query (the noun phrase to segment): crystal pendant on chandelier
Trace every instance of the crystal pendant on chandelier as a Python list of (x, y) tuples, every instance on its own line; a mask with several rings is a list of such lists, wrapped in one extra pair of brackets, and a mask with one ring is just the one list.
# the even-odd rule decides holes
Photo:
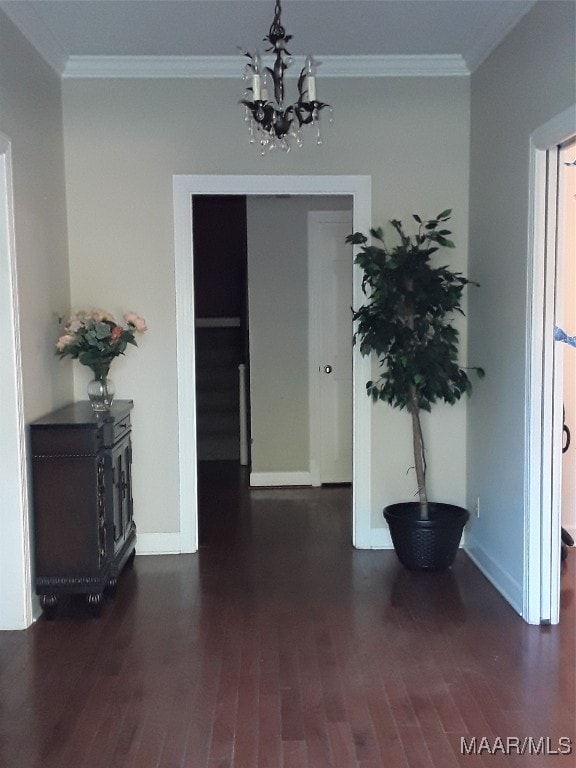
[(286, 46), (293, 36), (287, 34), (281, 22), (281, 7), (280, 0), (276, 0), (274, 17), (268, 35), (263, 39), (271, 45), (265, 51), (274, 55), (273, 67), (263, 66), (259, 51), (244, 54), (249, 60), (245, 67), (244, 78), (248, 83), (242, 103), (245, 107), (245, 119), (248, 124), (250, 139), (250, 143), (259, 143), (262, 155), (276, 148), (286, 151), (290, 150), (292, 140), (300, 148), (303, 144), (302, 128), (307, 125), (313, 125), (316, 129), (317, 144), (322, 144), (322, 136), (320, 128), (320, 113), (326, 107), (333, 123), (332, 106), (317, 100), (316, 77), (317, 63), (312, 56), (308, 56), (298, 79), (298, 100), (286, 107), (284, 103), (284, 73), (293, 61)]

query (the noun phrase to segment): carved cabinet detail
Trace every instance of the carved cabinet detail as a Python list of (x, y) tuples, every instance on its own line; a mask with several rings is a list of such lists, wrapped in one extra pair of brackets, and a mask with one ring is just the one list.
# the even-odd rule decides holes
[(122, 570), (135, 554), (136, 528), (133, 520), (131, 422), (132, 401), (116, 401), (108, 413), (96, 415), (87, 400), (64, 407), (32, 423), (30, 429), (34, 523), (35, 579), (36, 590), (47, 617), (53, 616), (60, 595), (75, 593), (85, 594), (87, 602), (95, 611), (99, 610), (105, 589), (114, 587)]

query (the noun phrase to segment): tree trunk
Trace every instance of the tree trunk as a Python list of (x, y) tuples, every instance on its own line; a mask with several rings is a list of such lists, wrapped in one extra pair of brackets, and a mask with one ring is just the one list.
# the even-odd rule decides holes
[(423, 437), (420, 418), (420, 410), (415, 386), (411, 386), (409, 391), (410, 399), (410, 411), (412, 419), (413, 444), (415, 467), (420, 507), (420, 519), (425, 520), (429, 520), (428, 507), (428, 503), (426, 489), (426, 466)]
[[(409, 409), (412, 417), (413, 449), (420, 507), (420, 520), (429, 520), (429, 513), (425, 479), (426, 471), (425, 451), (420, 418), (420, 409), (416, 387), (413, 383), (408, 389), (409, 399)], [(414, 311), (412, 294), (413, 290), (413, 278), (405, 278), (405, 287), (407, 298), (405, 324), (414, 333)]]

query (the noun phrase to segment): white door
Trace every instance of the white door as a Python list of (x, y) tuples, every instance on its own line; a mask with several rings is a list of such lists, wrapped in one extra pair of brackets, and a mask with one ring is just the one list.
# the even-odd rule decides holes
[(352, 482), (352, 246), (344, 242), (352, 230), (352, 211), (323, 211), (310, 213), (308, 222), (309, 262), (309, 292), (310, 350), (309, 359), (310, 381), (310, 471), (314, 485)]

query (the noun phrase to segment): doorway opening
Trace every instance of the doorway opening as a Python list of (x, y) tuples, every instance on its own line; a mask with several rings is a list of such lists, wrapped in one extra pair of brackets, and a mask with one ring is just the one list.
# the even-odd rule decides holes
[(246, 196), (214, 195), (193, 195), (192, 200), (195, 330), (196, 434), (198, 486), (198, 526), (200, 546), (208, 546), (235, 525), (239, 516), (250, 461), (249, 452), (248, 415), (249, 393), (246, 386), (249, 355), (248, 326)]
[[(365, 230), (369, 229), (371, 216), (371, 180), (369, 176), (259, 176), (175, 176), (173, 183), (175, 218), (176, 286), (180, 487), (180, 508), (181, 552), (195, 552), (198, 547), (198, 496), (196, 420), (194, 305), (193, 275), (194, 231), (192, 199), (196, 195), (240, 195), (248, 197), (303, 196), (349, 196), (352, 200), (354, 229)], [(369, 376), (369, 361), (355, 351), (353, 359), (353, 482), (352, 519), (353, 543), (358, 548), (369, 548), (371, 531), (370, 478), (370, 402), (364, 395), (364, 382)], [(361, 298), (361, 278), (353, 272), (353, 302)]]
[[(199, 497), (198, 511), (200, 545), (214, 540), (218, 533), (212, 497), (226, 485), (226, 506), (240, 515), (244, 484), (257, 488), (352, 484), (352, 247), (344, 241), (352, 229), (352, 197), (344, 196), (281, 195), (192, 196), (194, 261), (196, 406)], [(221, 528), (231, 524), (230, 513)], [(230, 491), (236, 485), (238, 500)]]
[(240, 415), (249, 397), (240, 397), (248, 356), (246, 196), (196, 196), (192, 199), (194, 255), (194, 277), (197, 444), (198, 461), (230, 461), (248, 464), (247, 448), (250, 442), (247, 438), (241, 442), (241, 423), (248, 421)]
[[(576, 336), (576, 136), (558, 147), (557, 196), (558, 200), (557, 249), (557, 284), (558, 304), (556, 318), (556, 327), (564, 329), (571, 336)], [(576, 442), (571, 441), (572, 435), (576, 436), (576, 349), (573, 345), (576, 339), (571, 339), (571, 345), (561, 344), (557, 350), (559, 360), (557, 374), (561, 381), (563, 413), (563, 437), (561, 461), (560, 518), (562, 547), (561, 554), (560, 614), (562, 616), (563, 592), (568, 593), (564, 572), (568, 571), (567, 559), (574, 556), (569, 547), (576, 537)]]

